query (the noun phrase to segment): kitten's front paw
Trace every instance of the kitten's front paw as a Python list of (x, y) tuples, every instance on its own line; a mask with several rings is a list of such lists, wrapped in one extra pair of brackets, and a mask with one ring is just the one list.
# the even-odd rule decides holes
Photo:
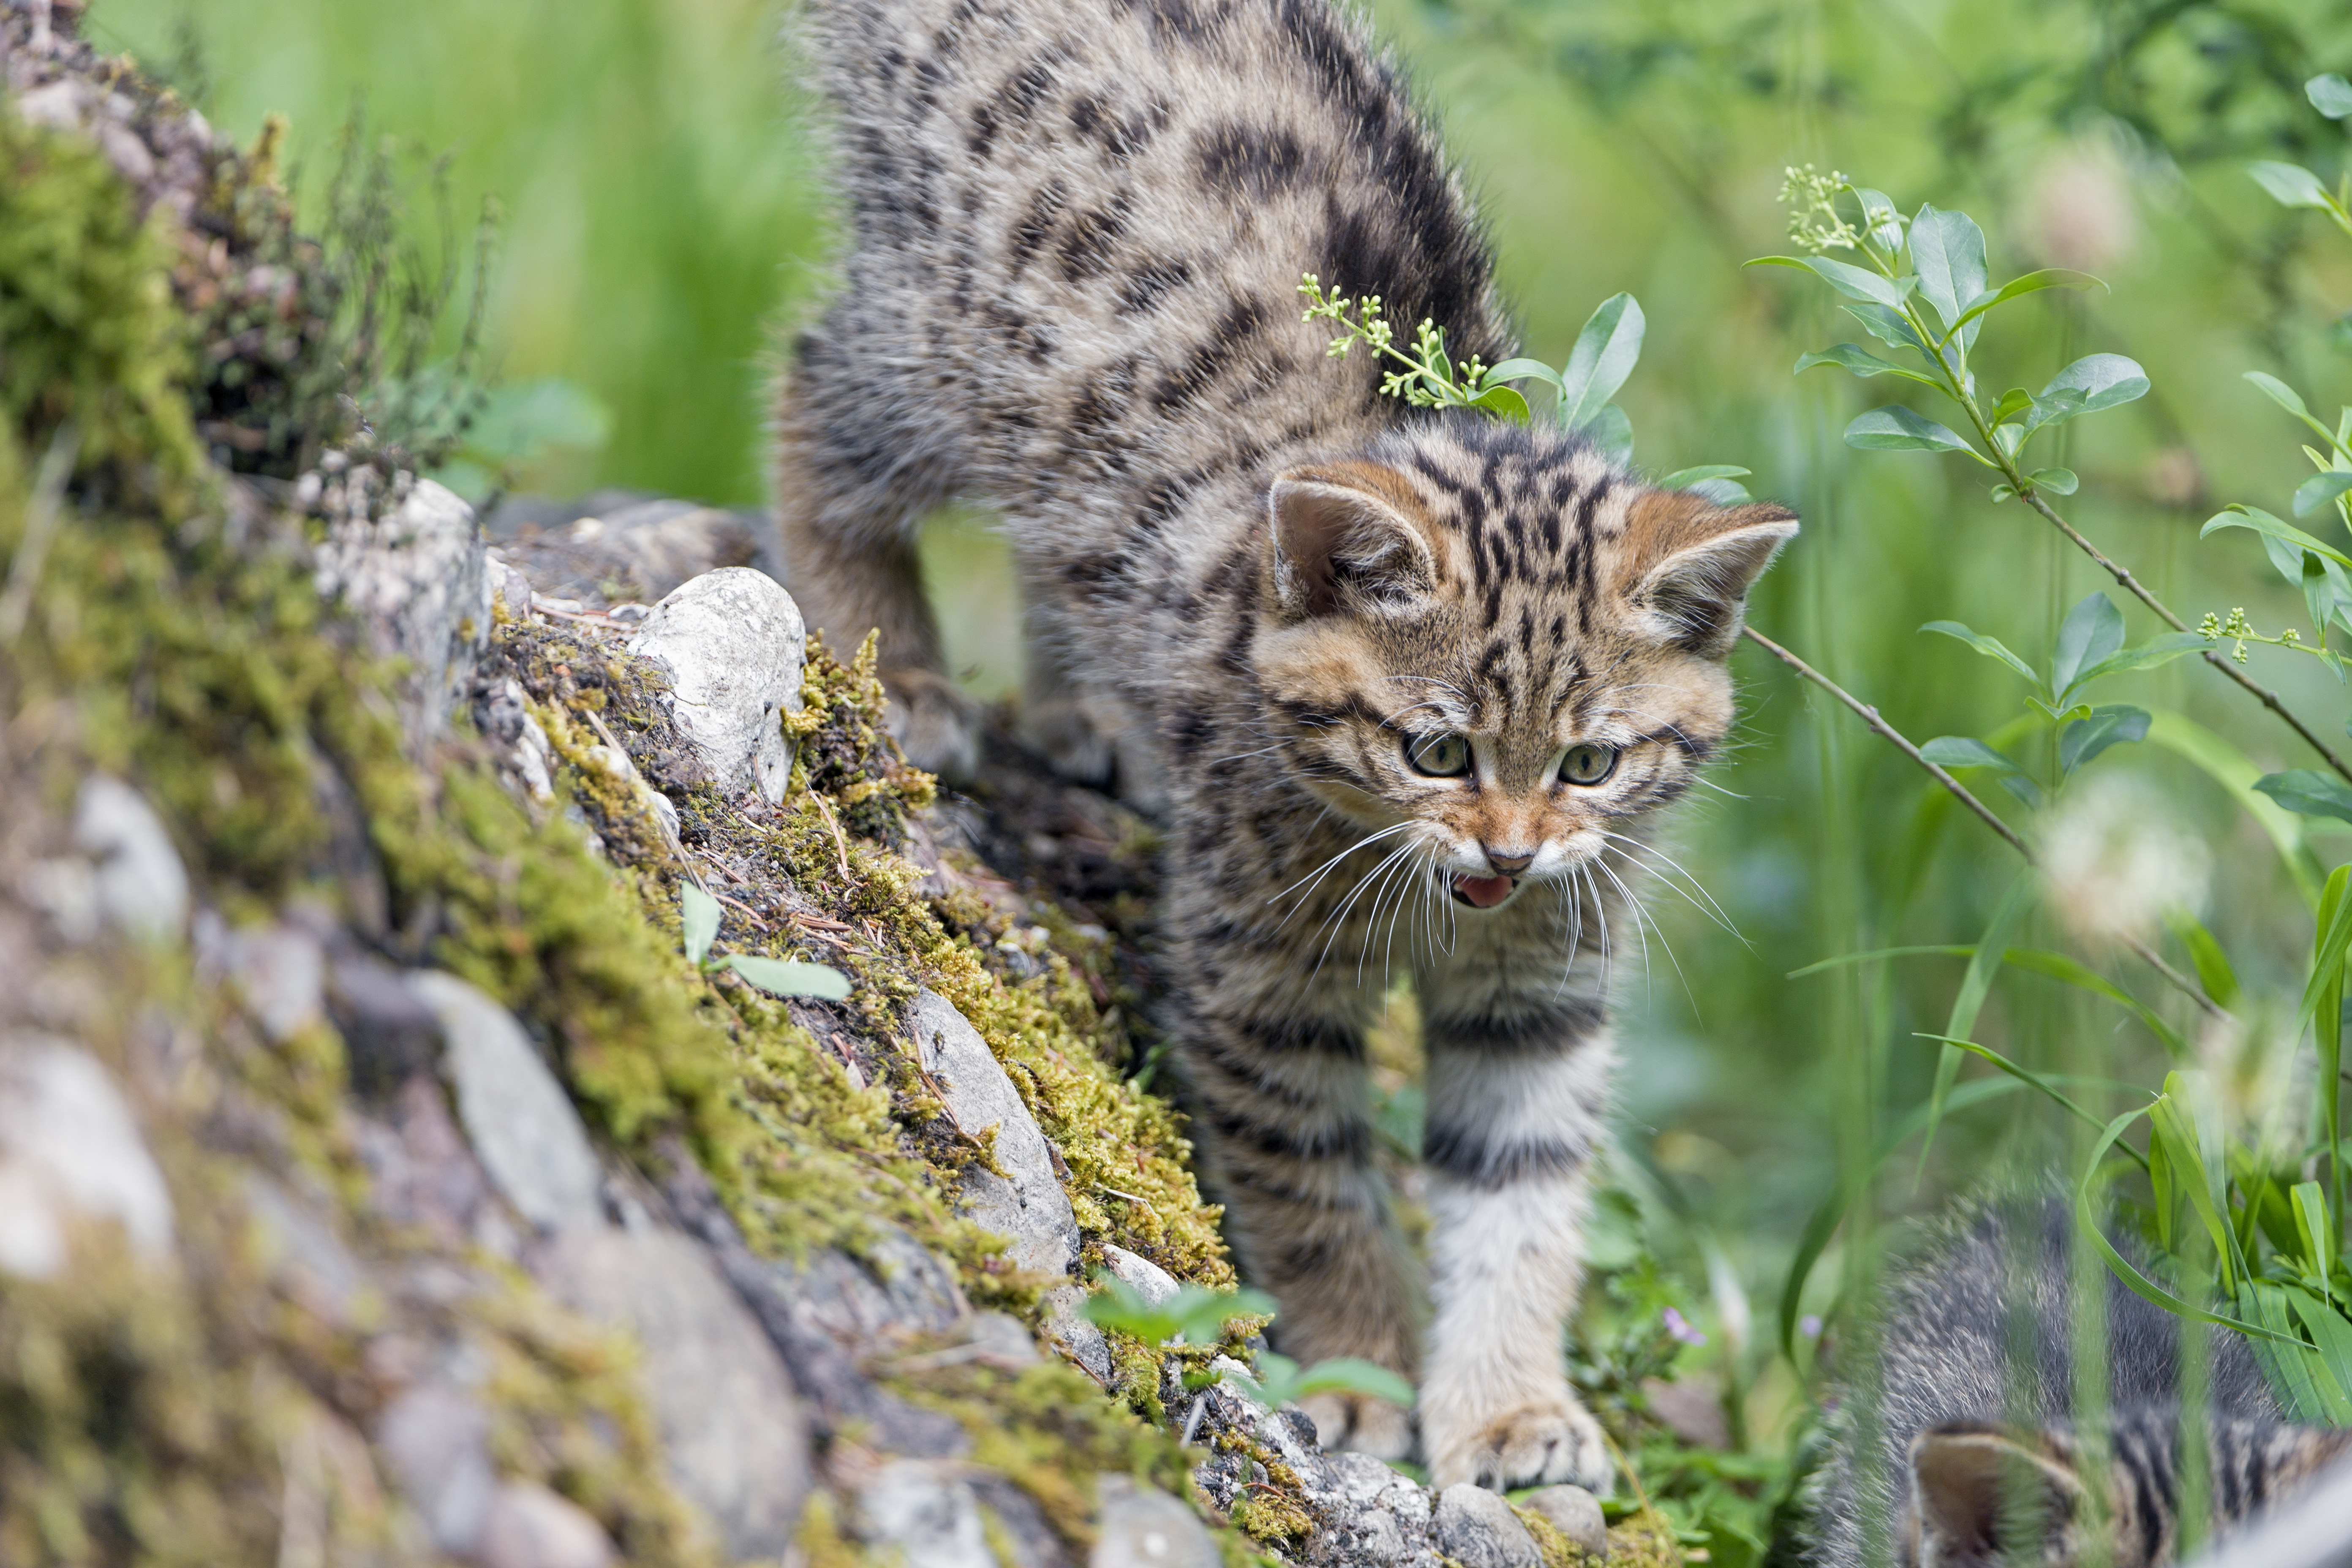
[(1432, 1485), (1439, 1489), (1465, 1480), (1497, 1490), (1525, 1486), (1571, 1482), (1604, 1497), (1612, 1488), (1615, 1469), (1598, 1422), (1571, 1398), (1541, 1399), (1457, 1431), (1433, 1431), (1424, 1414), (1424, 1436), (1429, 1455)]
[(1301, 1399), (1300, 1407), (1315, 1424), (1319, 1445), (1327, 1450), (1360, 1452), (1386, 1461), (1404, 1459), (1412, 1449), (1412, 1435), (1409, 1413), (1393, 1404), (1370, 1395), (1346, 1393), (1322, 1393)]
[(939, 672), (918, 668), (898, 668), (879, 672), (890, 700), (887, 725), (910, 763), (952, 783), (968, 783), (975, 773), (977, 756), (977, 709), (972, 700)]

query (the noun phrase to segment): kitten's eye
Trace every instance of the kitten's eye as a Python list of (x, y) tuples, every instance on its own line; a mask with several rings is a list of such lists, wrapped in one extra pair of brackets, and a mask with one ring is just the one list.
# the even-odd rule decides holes
[(1620, 754), (1616, 748), (1587, 743), (1572, 747), (1567, 752), (1561, 765), (1561, 777), (1568, 783), (1586, 786), (1597, 784), (1607, 779), (1613, 771)]
[(1422, 774), (1438, 777), (1459, 776), (1470, 772), (1471, 749), (1466, 737), (1455, 733), (1432, 736), (1408, 736), (1404, 742), (1404, 753), (1408, 763)]

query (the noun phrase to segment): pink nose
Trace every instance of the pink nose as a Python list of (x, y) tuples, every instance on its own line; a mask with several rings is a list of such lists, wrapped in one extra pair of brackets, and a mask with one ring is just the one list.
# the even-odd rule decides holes
[(1500, 874), (1516, 875), (1525, 870), (1531, 863), (1534, 857), (1533, 853), (1507, 854), (1497, 851), (1493, 846), (1482, 846), (1489, 864)]

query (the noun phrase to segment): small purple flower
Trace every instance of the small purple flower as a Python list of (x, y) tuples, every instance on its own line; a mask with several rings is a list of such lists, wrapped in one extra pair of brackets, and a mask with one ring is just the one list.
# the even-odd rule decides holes
[(1822, 1332), (1823, 1325), (1820, 1315), (1807, 1314), (1800, 1318), (1798, 1326), (1800, 1332), (1807, 1339), (1817, 1339)]
[(1690, 1324), (1675, 1308), (1670, 1306), (1664, 1309), (1663, 1319), (1665, 1330), (1672, 1338), (1685, 1345), (1702, 1346), (1707, 1342), (1706, 1335)]

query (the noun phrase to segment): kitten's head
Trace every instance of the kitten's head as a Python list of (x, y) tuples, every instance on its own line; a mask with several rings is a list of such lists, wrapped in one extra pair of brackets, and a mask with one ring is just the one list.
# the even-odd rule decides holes
[[(1898, 1558), (1908, 1568), (2071, 1568), (2084, 1557), (2087, 1492), (2078, 1472), (2073, 1435), (2062, 1426), (2026, 1433), (1988, 1424), (1947, 1424), (1920, 1434), (1911, 1445), (1910, 1497)], [(2116, 1568), (2129, 1568), (2146, 1557), (2107, 1553)]]
[(1655, 490), (1614, 468), (1580, 439), (1461, 415), (1418, 422), (1384, 437), (1354, 458), (1286, 471), (1273, 482), (1253, 658), (1296, 775), (1335, 810), (1415, 851), (1465, 907), (1500, 908), (1525, 881), (1567, 879), (1595, 859), (1635, 818), (1685, 794), (1733, 721), (1732, 687), (1724, 663), (1740, 628), (1748, 588), (1797, 527), (1793, 513), (1772, 503), (1717, 508), (1695, 494)]

